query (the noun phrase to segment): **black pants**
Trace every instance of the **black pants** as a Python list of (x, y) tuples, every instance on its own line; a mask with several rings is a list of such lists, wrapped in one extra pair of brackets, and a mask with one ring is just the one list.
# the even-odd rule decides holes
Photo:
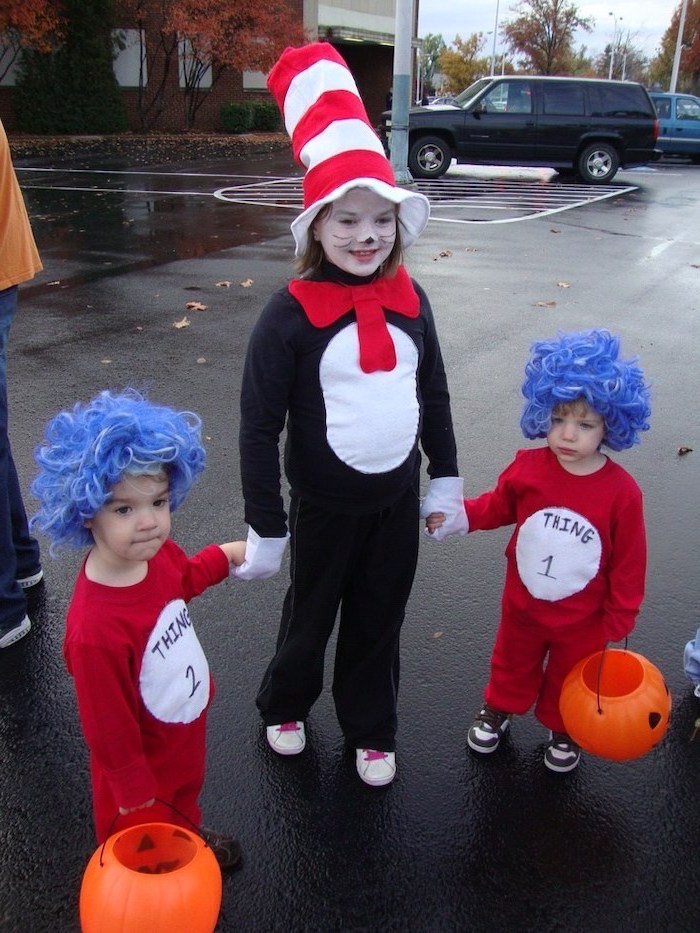
[(352, 516), (330, 513), (292, 495), (290, 510), (291, 548), (291, 583), (285, 598), (276, 652), (266, 671), (256, 701), (266, 725), (305, 719), (322, 690), (325, 652), (340, 608), (339, 625), (333, 680), (333, 694), (338, 721), (349, 744), (389, 751), (394, 749), (397, 724), (396, 709), (399, 680), (399, 636), (418, 561), (419, 505), (417, 489), (409, 489), (394, 505), (372, 515)]

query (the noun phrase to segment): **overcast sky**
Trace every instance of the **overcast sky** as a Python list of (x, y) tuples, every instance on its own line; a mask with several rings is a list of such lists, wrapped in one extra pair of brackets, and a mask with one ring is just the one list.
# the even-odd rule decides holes
[[(617, 20), (617, 29), (625, 38), (630, 32), (630, 43), (650, 58), (655, 54), (663, 34), (669, 26), (674, 11), (682, 0), (609, 0), (605, 2), (574, 1), (582, 18), (592, 18), (594, 29), (593, 33), (577, 32), (574, 38), (575, 49), (584, 44), (591, 56), (601, 53), (612, 40), (615, 23), (611, 11)], [(448, 47), (458, 33), (464, 39), (475, 32), (490, 33), (483, 51), (491, 55), (497, 6), (499, 27), (507, 20), (515, 18), (515, 0), (420, 0), (419, 36), (424, 37), (427, 33), (441, 34)]]

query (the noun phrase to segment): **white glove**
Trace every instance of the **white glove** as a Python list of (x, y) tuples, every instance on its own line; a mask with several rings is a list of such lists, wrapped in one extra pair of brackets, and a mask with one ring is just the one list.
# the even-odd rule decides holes
[(232, 575), (244, 580), (265, 579), (272, 577), (279, 571), (286, 546), (290, 536), (288, 532), (285, 537), (275, 538), (262, 538), (249, 526), (246, 544), (245, 560), (241, 565), (233, 569)]
[(420, 512), (421, 519), (434, 512), (444, 513), (446, 517), (443, 525), (431, 534), (425, 528), (425, 533), (432, 541), (440, 541), (450, 535), (457, 534), (464, 537), (468, 532), (468, 521), (464, 503), (463, 490), (464, 480), (460, 477), (441, 477), (430, 480), (427, 494), (422, 500)]

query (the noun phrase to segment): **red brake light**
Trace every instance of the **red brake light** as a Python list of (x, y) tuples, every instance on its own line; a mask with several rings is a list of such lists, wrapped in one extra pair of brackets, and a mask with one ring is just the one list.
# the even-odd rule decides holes
[(658, 117), (655, 121), (654, 128), (654, 142), (658, 141), (659, 131), (659, 120)]

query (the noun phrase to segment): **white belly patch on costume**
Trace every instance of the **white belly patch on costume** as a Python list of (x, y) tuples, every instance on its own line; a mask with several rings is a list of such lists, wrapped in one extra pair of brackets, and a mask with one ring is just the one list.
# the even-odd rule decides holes
[(516, 545), (516, 561), (521, 580), (533, 597), (550, 601), (560, 600), (579, 592), (597, 575), (600, 566), (602, 549), (600, 535), (586, 518), (570, 509), (559, 507), (550, 507), (538, 511), (529, 517), (519, 529)]
[(319, 377), (326, 407), (326, 429), (328, 443), (338, 458), (357, 471), (368, 474), (385, 473), (401, 465), (406, 459), (416, 443), (419, 421), (419, 407), (417, 391), (418, 351), (413, 341), (400, 329), (392, 325), (387, 325), (396, 350), (397, 363), (394, 370), (365, 373), (360, 369), (357, 324), (351, 324), (333, 337), (324, 352), (320, 364)]
[(150, 635), (143, 657), (139, 681), (142, 699), (149, 712), (160, 721), (170, 723), (189, 723), (197, 719), (208, 705), (210, 690), (210, 674), (206, 657), (192, 625), (186, 603), (180, 598), (167, 604), (162, 611)]

